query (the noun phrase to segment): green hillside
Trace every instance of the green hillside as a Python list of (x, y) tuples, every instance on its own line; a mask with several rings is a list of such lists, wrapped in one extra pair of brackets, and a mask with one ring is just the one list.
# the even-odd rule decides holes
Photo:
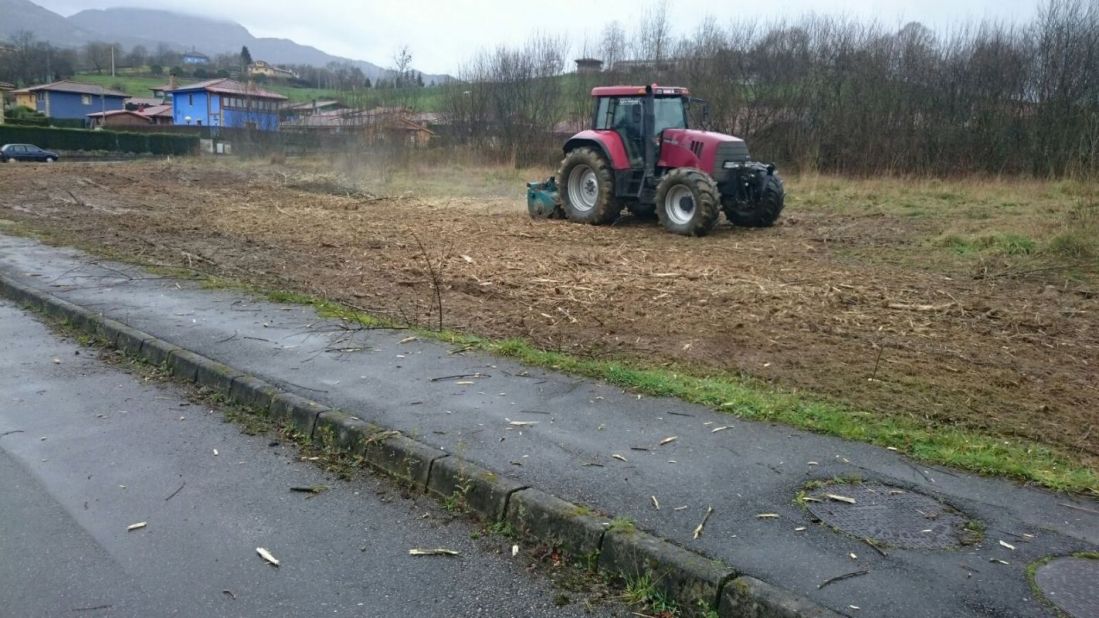
[[(314, 99), (335, 99), (351, 106), (369, 108), (405, 104), (419, 111), (440, 111), (442, 104), (442, 90), (437, 88), (369, 89), (354, 91), (295, 87), (285, 83), (269, 82), (259, 86), (264, 89), (284, 95), (293, 103), (310, 101)], [(73, 76), (72, 81), (98, 85), (108, 88), (118, 89), (132, 96), (141, 97), (151, 97), (153, 87), (162, 86), (168, 82), (168, 76), (151, 76), (147, 73), (121, 72), (114, 76), (107, 74), (84, 73)], [(183, 85), (205, 80), (193, 78), (180, 78), (177, 83)]]

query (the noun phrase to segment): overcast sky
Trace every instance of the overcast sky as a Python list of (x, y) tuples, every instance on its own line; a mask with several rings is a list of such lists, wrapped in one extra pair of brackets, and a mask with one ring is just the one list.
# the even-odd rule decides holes
[[(237, 21), (257, 36), (289, 38), (339, 56), (363, 60), (390, 67), (395, 50), (405, 43), (411, 47), (416, 68), (427, 73), (456, 73), (459, 64), (481, 48), (520, 43), (535, 31), (569, 36), (576, 56), (586, 38), (595, 42), (605, 23), (617, 19), (630, 31), (638, 20), (639, 11), (653, 5), (653, 0), (482, 0), (477, 2), (456, 0), (351, 2), (344, 0), (173, 0), (115, 1), (35, 0), (38, 4), (67, 16), (84, 9), (129, 6), (170, 10)], [(688, 34), (707, 14), (724, 23), (742, 17), (765, 19), (791, 19), (811, 12), (876, 20), (889, 27), (915, 20), (940, 30), (962, 21), (988, 19), (1009, 22), (1029, 20), (1041, 0), (788, 0), (777, 2), (734, 2), (727, 0), (668, 0), (667, 7), (677, 33)]]

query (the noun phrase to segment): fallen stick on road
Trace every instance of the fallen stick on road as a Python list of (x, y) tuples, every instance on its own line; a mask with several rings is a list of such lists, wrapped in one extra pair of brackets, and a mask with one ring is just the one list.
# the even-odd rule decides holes
[(862, 570), (848, 573), (831, 578), (818, 585), (818, 590), (823, 588), (833, 583), (852, 578), (868, 574), (869, 570)]

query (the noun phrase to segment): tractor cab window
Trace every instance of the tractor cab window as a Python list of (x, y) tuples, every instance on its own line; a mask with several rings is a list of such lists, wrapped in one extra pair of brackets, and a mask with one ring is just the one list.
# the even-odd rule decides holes
[(642, 127), (642, 100), (638, 98), (601, 97), (598, 104), (594, 129), (599, 130), (612, 130), (640, 134)]
[[(594, 129), (599, 130), (615, 130), (621, 133), (640, 136), (642, 129), (642, 112), (643, 98), (609, 97), (601, 97), (598, 102)], [(654, 131), (657, 135), (665, 129), (678, 128), (687, 128), (687, 117), (683, 97), (659, 97), (654, 99)]]
[(640, 160), (643, 146), (643, 98), (615, 97), (604, 97), (599, 100), (595, 125), (596, 130), (611, 130), (617, 132), (622, 139), (627, 155), (631, 160), (636, 162)]
[(656, 98), (654, 102), (655, 134), (659, 135), (663, 131), (667, 129), (682, 129), (687, 128), (686, 112), (683, 98), (679, 97), (668, 97), (664, 98)]

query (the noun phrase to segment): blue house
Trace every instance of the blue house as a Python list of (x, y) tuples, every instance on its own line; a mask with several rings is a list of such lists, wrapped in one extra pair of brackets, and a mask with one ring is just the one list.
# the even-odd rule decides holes
[(33, 100), (35, 110), (55, 119), (78, 119), (86, 121), (88, 114), (106, 112), (124, 109), (125, 99), (130, 98), (128, 94), (104, 88), (100, 86), (66, 81), (59, 81), (48, 84), (33, 86), (13, 91), (17, 98), (17, 102)]
[(172, 89), (168, 93), (172, 98), (173, 122), (174, 126), (206, 126), (277, 131), (279, 127), (279, 107), (287, 97), (261, 89), (251, 84), (245, 84), (225, 78), (205, 81)]
[(184, 64), (193, 65), (201, 65), (210, 63), (210, 58), (204, 54), (194, 51), (186, 52), (181, 56), (181, 60)]

